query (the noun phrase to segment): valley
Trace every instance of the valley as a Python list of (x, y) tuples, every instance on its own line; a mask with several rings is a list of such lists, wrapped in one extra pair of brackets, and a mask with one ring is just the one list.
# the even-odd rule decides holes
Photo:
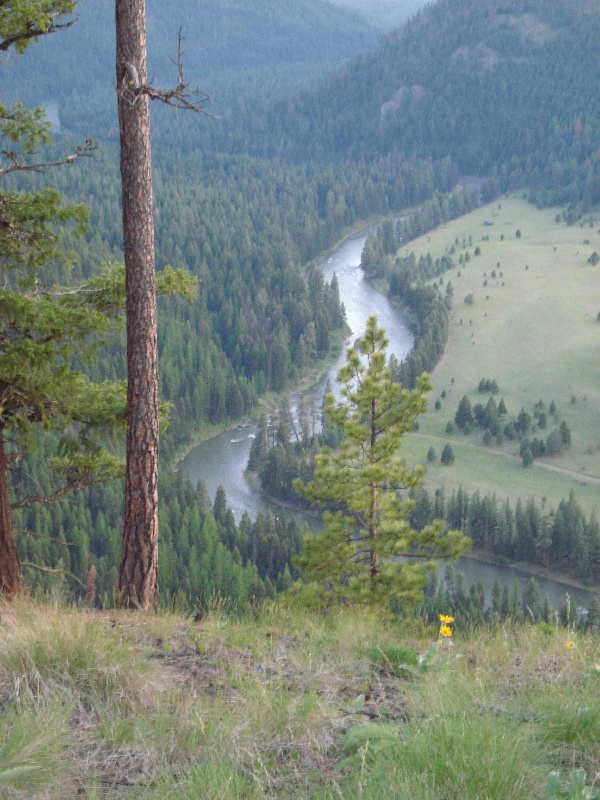
[[(6, 0), (0, 4), (0, 796), (7, 800), (513, 800), (600, 800), (600, 34), (599, 0), (197, 0)], [(151, 102), (150, 124), (144, 117), (148, 96), (173, 101), (211, 95), (202, 115)], [(135, 168), (124, 117), (136, 118), (144, 140)], [(145, 260), (144, 281), (135, 281), (131, 232), (148, 230), (134, 256)], [(126, 385), (132, 362), (148, 377)], [(153, 277), (160, 295), (154, 327)]]
[[(440, 258), (454, 248), (454, 268), (441, 278), (454, 286), (448, 348), (434, 374), (434, 393), (417, 435), (404, 439), (406, 458), (426, 463), (428, 491), (464, 489), (516, 500), (534, 498), (549, 511), (572, 491), (587, 515), (597, 508), (595, 480), (600, 476), (594, 336), (599, 305), (587, 260), (598, 248), (597, 222), (588, 227), (599, 201), (596, 76), (597, 9), (586, 0), (502, 4), (489, 0), (478, 10), (465, 0), (429, 4), (415, 21), (386, 33), (393, 14), (413, 11), (417, 4), (345, 0), (335, 5), (313, 0), (280, 3), (270, 12), (264, 0), (227, 3), (227, 13), (205, 3), (199, 24), (196, 5), (181, 3), (177, 22), (168, 3), (148, 3), (150, 62), (157, 83), (170, 82), (168, 52), (179, 21), (186, 27), (186, 77), (213, 94), (212, 117), (192, 118), (152, 109), (157, 265), (188, 269), (201, 283), (197, 301), (161, 300), (159, 310), (161, 396), (171, 404), (170, 425), (160, 436), (163, 494), (161, 577), (166, 599), (180, 589), (190, 602), (206, 602), (198, 564), (207, 542), (196, 519), (192, 534), (181, 536), (178, 528), (191, 514), (203, 519), (216, 495), (185, 486), (183, 470), (173, 475), (174, 462), (199, 438), (253, 416), (314, 374), (344, 330), (338, 288), (322, 281), (313, 263), (348, 232), (375, 220), (398, 218), (412, 208), (429, 208), (420, 223), (430, 232), (400, 250)], [(74, 255), (71, 271), (49, 264), (41, 278), (46, 284), (86, 280), (122, 256), (111, 16), (104, 0), (90, 0), (71, 29), (37, 41), (23, 57), (12, 56), (2, 65), (4, 100), (51, 104), (55, 140), (47, 154), (55, 159), (88, 134), (100, 141), (93, 159), (43, 174), (32, 172), (6, 178), (6, 191), (59, 190), (66, 201), (88, 203), (91, 227), (83, 239), (64, 231), (64, 248)], [(76, 597), (92, 565), (97, 571), (97, 602), (111, 605), (118, 573), (122, 486), (116, 482), (88, 489), (71, 501), (16, 510), (22, 560), (73, 575), (69, 588)], [(517, 440), (486, 441), (484, 428), (446, 433), (463, 395), (475, 406), (483, 397), (476, 390), (481, 378), (496, 379), (510, 418), (522, 409), (534, 420), (538, 401), (545, 403), (546, 427), (531, 435), (545, 441), (555, 428), (567, 423), (572, 443), (559, 454), (536, 459), (524, 469)], [(46, 469), (61, 442), (58, 430), (21, 461), (12, 481), (16, 498), (62, 486)], [(233, 549), (247, 553), (247, 530), (240, 531), (244, 503), (237, 503), (234, 518), (217, 515), (218, 540), (205, 560), (224, 558), (232, 571)], [(120, 332), (86, 369), (94, 381), (124, 377), (124, 339)], [(460, 174), (473, 175), (485, 206), (464, 217), (477, 201), (454, 193)], [(53, 575), (27, 566), (27, 581), (41, 590), (53, 586)], [(438, 463), (446, 443), (456, 450), (452, 467)], [(442, 211), (453, 222), (436, 229), (435, 218)], [(275, 524), (261, 519), (258, 533)]]

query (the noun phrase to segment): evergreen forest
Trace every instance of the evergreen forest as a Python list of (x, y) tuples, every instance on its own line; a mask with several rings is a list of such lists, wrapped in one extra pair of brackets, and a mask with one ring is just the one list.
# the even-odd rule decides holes
[[(600, 203), (600, 66), (600, 10), (594, 0), (443, 0), (422, 8), (406, 25), (383, 36), (353, 12), (318, 0), (176, 4), (155, 0), (148, 5), (150, 73), (157, 85), (170, 85), (174, 68), (168, 59), (183, 25), (185, 78), (212, 96), (207, 115), (192, 117), (153, 107), (152, 121), (157, 269), (184, 268), (199, 280), (198, 298), (162, 297), (159, 301), (160, 381), (170, 423), (161, 435), (160, 585), (163, 602), (203, 609), (216, 597), (237, 608), (286, 588), (300, 575), (291, 561), (302, 549), (298, 522), (266, 513), (236, 524), (222, 492), (213, 500), (173, 471), (176, 460), (197, 437), (258, 413), (264, 397), (284, 393), (328, 360), (345, 335), (345, 316), (336, 279), (326, 284), (315, 260), (349, 233), (370, 220), (403, 216), (402, 226), (385, 225), (367, 241), (362, 266), (370, 281), (385, 281), (391, 297), (409, 309), (416, 340), (411, 356), (393, 368), (405, 386), (414, 387), (420, 373), (433, 367), (444, 350), (451, 296), (426, 282), (448, 270), (451, 263), (387, 259), (397, 246), (509, 189), (523, 189), (537, 205), (561, 204), (578, 213)], [(78, 6), (76, 23), (0, 63), (2, 102), (44, 106), (52, 123), (52, 142), (41, 148), (45, 160), (59, 159), (88, 137), (96, 142), (93, 157), (45, 171), (3, 177), (2, 194), (58, 189), (66, 202), (86, 204), (90, 214), (86, 234), (62, 230), (62, 246), (71, 264), (51, 260), (41, 273), (44, 285), (77, 284), (122, 259), (112, 8), (103, 0), (91, 0)], [(93, 586), (93, 603), (113, 604), (120, 559), (123, 489), (117, 480), (50, 503), (16, 509), (19, 551), (29, 586), (45, 590), (59, 582), (80, 598)], [(573, 523), (581, 562), (593, 572), (598, 561), (598, 525), (567, 500), (552, 521), (528, 508), (506, 510), (491, 502), (490, 521), (481, 522), (474, 498), (457, 526), (507, 559), (518, 556), (545, 564), (551, 547), (556, 569), (581, 575), (562, 530)], [(52, 494), (60, 487), (46, 469), (59, 441), (45, 434), (26, 457), (16, 453), (11, 476), (13, 499)], [(94, 363), (75, 362), (94, 380), (122, 381), (125, 375), (124, 334), (118, 330), (103, 344)], [(263, 478), (291, 490), (293, 469), (282, 482), (267, 471), (263, 453)], [(295, 449), (282, 432), (274, 464)], [(416, 510), (428, 525), (427, 500), (419, 494)], [(478, 190), (458, 188), (464, 175), (476, 177)], [(521, 517), (528, 519), (529, 534), (521, 536)]]

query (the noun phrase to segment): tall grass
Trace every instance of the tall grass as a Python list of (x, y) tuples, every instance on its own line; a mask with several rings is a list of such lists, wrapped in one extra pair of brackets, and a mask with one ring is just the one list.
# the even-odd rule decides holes
[(142, 675), (150, 669), (135, 647), (112, 629), (109, 619), (96, 618), (87, 612), (67, 611), (52, 606), (36, 605), (22, 600), (20, 606), (11, 605), (0, 608), (0, 681), (11, 689), (16, 700), (22, 697), (38, 700), (58, 695), (62, 697), (69, 696), (75, 701), (81, 696), (100, 698), (122, 698), (137, 687)]
[[(462, 633), (453, 644), (444, 643), (426, 669), (402, 670), (389, 657), (404, 653), (424, 654), (437, 638), (437, 629), (364, 611), (343, 609), (320, 615), (270, 603), (243, 618), (225, 618), (217, 608), (197, 625), (175, 615), (142, 616), (117, 612), (97, 613), (23, 602), (0, 608), (0, 796), (39, 799), (74, 797), (129, 799), (166, 797), (218, 800), (396, 798), (400, 800), (541, 800), (547, 774), (583, 766), (591, 776), (600, 770), (599, 639), (558, 629), (510, 626)], [(343, 743), (353, 737), (359, 743), (350, 759)], [(385, 745), (376, 749), (373, 730)]]

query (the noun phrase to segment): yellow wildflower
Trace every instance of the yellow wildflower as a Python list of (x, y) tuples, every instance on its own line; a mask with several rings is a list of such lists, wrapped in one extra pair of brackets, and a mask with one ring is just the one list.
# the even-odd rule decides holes
[(569, 640), (565, 645), (565, 646), (567, 649), (571, 649), (575, 646), (575, 642), (573, 640)]
[(448, 624), (454, 622), (454, 617), (447, 615), (439, 614), (439, 618), (442, 623)]
[(446, 624), (443, 624), (440, 628), (440, 635), (447, 637), (452, 637), (453, 633), (451, 628)]

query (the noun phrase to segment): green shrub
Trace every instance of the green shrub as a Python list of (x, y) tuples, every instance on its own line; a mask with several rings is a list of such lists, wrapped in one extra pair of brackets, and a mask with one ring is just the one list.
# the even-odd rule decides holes
[(378, 666), (387, 667), (399, 677), (409, 676), (410, 672), (406, 667), (416, 667), (418, 663), (418, 655), (414, 648), (409, 646), (393, 645), (387, 646), (375, 646), (369, 651), (368, 656), (369, 660)]
[(600, 797), (600, 790), (593, 787), (595, 786), (586, 787), (586, 774), (583, 769), (579, 769), (570, 773), (569, 780), (567, 784), (563, 787), (559, 779), (559, 773), (554, 772), (550, 774), (546, 786), (544, 796), (545, 800), (598, 800)]

